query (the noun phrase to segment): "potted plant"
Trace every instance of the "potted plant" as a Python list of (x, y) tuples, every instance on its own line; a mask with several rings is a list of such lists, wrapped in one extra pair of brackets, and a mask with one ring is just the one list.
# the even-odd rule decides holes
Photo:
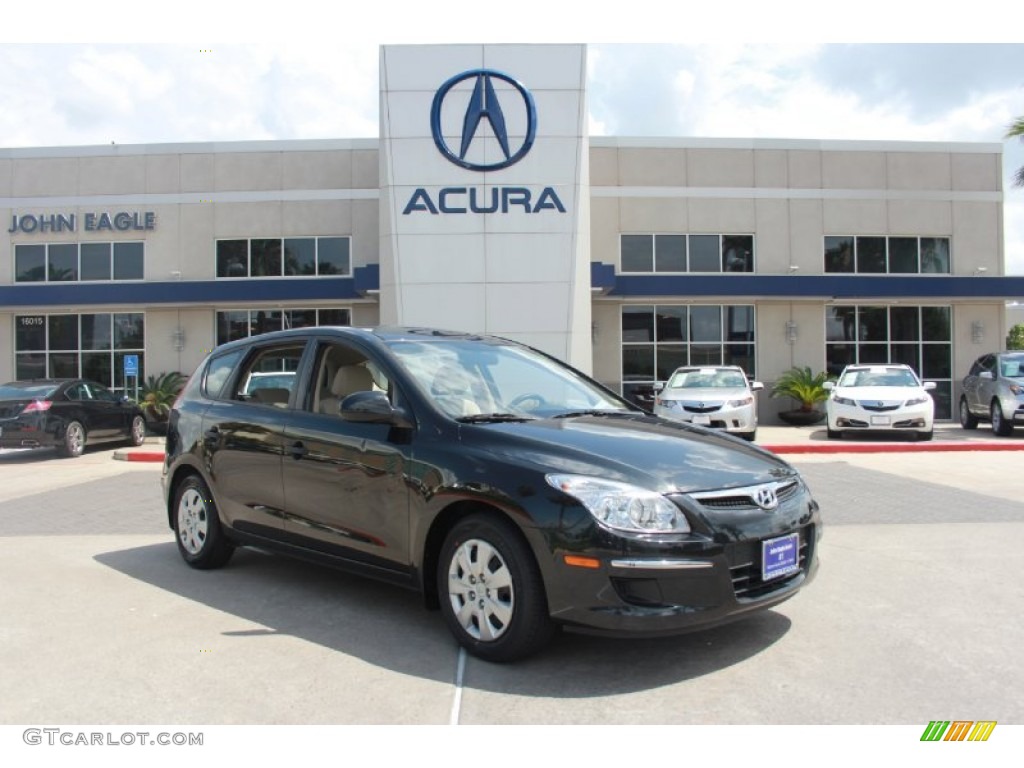
[(782, 411), (777, 415), (785, 422), (792, 425), (803, 426), (816, 424), (824, 418), (825, 413), (815, 407), (826, 400), (830, 394), (823, 386), (829, 377), (826, 372), (813, 373), (809, 366), (801, 367), (795, 366), (787, 371), (776, 381), (771, 394), (773, 398), (786, 396), (799, 402), (799, 408), (787, 411)]
[(140, 404), (149, 429), (158, 434), (165, 434), (169, 411), (179, 393), (186, 382), (186, 377), (178, 371), (147, 376), (144, 384), (140, 389)]

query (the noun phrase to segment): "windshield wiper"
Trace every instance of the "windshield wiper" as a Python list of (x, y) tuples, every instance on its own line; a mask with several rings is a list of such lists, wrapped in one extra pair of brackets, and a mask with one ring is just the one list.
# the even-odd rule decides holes
[(635, 411), (623, 409), (591, 409), (587, 410), (572, 411), (556, 415), (551, 417), (557, 419), (572, 418), (584, 416), (615, 416), (631, 414), (642, 413), (642, 411)]
[(475, 414), (459, 417), (454, 420), (460, 423), (485, 423), (508, 422), (522, 422), (535, 420), (535, 417), (527, 416), (521, 414), (507, 413), (483, 413), (481, 414)]

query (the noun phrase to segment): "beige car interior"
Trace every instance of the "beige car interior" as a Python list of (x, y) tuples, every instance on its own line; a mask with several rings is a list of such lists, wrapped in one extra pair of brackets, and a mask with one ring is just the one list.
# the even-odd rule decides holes
[(352, 393), (365, 391), (387, 391), (387, 382), (380, 376), (381, 381), (377, 381), (368, 366), (366, 358), (356, 351), (332, 345), (323, 355), (319, 364), (317, 376), (317, 385), (313, 410), (323, 414), (338, 415), (341, 402)]

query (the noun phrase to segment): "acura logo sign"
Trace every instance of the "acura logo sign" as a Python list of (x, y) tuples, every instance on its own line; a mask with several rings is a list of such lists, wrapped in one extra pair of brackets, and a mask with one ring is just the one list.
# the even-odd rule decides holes
[[(451, 162), (466, 169), (483, 172), (500, 170), (516, 163), (530, 151), (536, 136), (537, 116), (533, 97), (525, 87), (509, 75), (491, 69), (476, 69), (464, 72), (449, 79), (437, 90), (432, 103), (430, 119), (433, 140), (441, 154)], [(449, 125), (455, 121), (462, 126), (454, 146), (450, 146), (443, 130), (445, 113), (449, 115)], [(488, 155), (498, 158), (493, 162), (483, 161)], [(467, 88), (455, 89), (459, 84), (467, 82)], [(510, 142), (517, 138), (515, 146)]]

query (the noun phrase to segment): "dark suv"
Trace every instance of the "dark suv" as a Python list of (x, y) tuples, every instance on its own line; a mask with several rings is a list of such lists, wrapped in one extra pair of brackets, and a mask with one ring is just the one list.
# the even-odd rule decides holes
[[(200, 569), (223, 566), (236, 545), (254, 545), (359, 572), (423, 592), (428, 606), (439, 607), (458, 641), (476, 656), (495, 661), (515, 660), (540, 649), (560, 625), (616, 634), (658, 635), (711, 626), (772, 606), (794, 595), (814, 575), (820, 526), (818, 507), (797, 471), (776, 456), (730, 436), (648, 414), (569, 366), (532, 348), (498, 338), (420, 329), (319, 328), (269, 333), (218, 347), (200, 364), (170, 413), (163, 480), (168, 519), (185, 562)], [(286, 372), (277, 387), (249, 388), (253, 375)]]

